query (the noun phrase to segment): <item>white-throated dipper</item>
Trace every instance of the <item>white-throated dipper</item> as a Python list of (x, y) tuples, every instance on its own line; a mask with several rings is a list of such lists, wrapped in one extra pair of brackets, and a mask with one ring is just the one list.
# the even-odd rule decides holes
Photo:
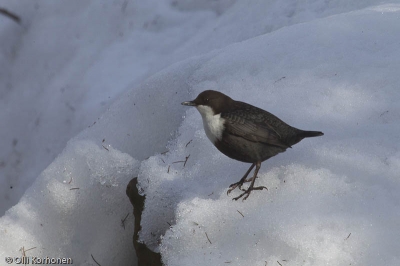
[[(202, 116), (203, 124), (207, 136), (220, 152), (235, 160), (252, 164), (246, 173), (238, 182), (231, 184), (227, 194), (228, 194), (237, 187), (245, 192), (232, 199), (237, 200), (246, 195), (243, 200), (247, 199), (252, 190), (268, 189), (264, 186), (254, 187), (255, 181), (262, 162), (284, 151), (305, 138), (325, 135), (321, 132), (317, 131), (306, 131), (295, 128), (287, 124), (272, 114), (266, 111), (246, 103), (234, 100), (221, 92), (210, 90), (206, 90), (199, 94), (195, 100), (191, 101), (183, 102), (182, 105), (191, 106), (195, 106)], [(246, 190), (240, 188), (244, 182), (251, 182), (250, 185)], [(248, 173), (256, 166), (253, 177), (247, 180)]]

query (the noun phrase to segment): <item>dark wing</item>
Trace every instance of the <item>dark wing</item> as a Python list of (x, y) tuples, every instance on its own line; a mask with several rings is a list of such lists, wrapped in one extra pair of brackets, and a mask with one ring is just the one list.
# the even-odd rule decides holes
[(221, 118), (225, 119), (225, 129), (226, 133), (238, 136), (250, 141), (254, 142), (258, 142), (270, 145), (281, 147), (285, 149), (291, 147), (283, 141), (281, 137), (272, 126), (265, 121), (258, 119), (259, 117), (254, 116), (249, 110), (245, 110), (248, 112), (242, 112), (243, 110), (238, 111), (233, 111), (225, 113), (221, 113)]

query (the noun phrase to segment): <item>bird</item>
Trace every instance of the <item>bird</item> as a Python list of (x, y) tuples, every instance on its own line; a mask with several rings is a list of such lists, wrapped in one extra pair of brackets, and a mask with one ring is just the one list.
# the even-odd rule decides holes
[[(235, 200), (242, 198), (242, 201), (246, 200), (254, 190), (259, 190), (268, 189), (264, 186), (255, 187), (254, 184), (258, 173), (261, 167), (261, 163), (293, 146), (304, 138), (321, 136), (325, 134), (319, 131), (308, 131), (298, 129), (287, 124), (277, 117), (269, 112), (244, 102), (234, 100), (228, 96), (220, 92), (212, 90), (205, 90), (198, 95), (194, 100), (182, 102), (181, 105), (196, 107), (201, 115), (205, 132), (208, 138), (220, 152), (232, 159), (247, 163), (252, 163), (250, 167), (241, 179), (237, 182), (230, 185), (227, 194), (228, 194), (238, 187), (243, 193), (232, 199)], [(254, 167), (256, 167), (252, 178), (246, 179)], [(247, 189), (242, 189), (244, 182), (251, 182)]]

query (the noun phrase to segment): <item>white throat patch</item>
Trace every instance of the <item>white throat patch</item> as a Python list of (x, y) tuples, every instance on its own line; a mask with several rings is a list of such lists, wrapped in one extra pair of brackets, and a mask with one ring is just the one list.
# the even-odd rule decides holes
[(224, 128), (224, 119), (220, 117), (222, 116), (220, 114), (214, 115), (213, 111), (209, 106), (201, 105), (196, 106), (202, 117), (204, 129), (207, 136), (211, 141), (214, 145), (217, 140), (221, 140), (222, 139), (222, 135)]

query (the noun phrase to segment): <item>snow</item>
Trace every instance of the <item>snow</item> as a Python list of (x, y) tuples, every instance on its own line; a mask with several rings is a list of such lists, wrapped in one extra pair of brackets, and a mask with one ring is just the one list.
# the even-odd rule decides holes
[(74, 263), (78, 262), (81, 265), (91, 265), (92, 260), (91, 255), (98, 259), (104, 251), (102, 247), (107, 246), (108, 256), (101, 257), (102, 262), (108, 265), (118, 264), (121, 258), (125, 260), (134, 260), (134, 253), (125, 247), (132, 245), (132, 237), (125, 230), (133, 230), (133, 223), (126, 223), (125, 227), (116, 221), (121, 221), (132, 211), (131, 207), (126, 203), (125, 186), (120, 184), (126, 184), (134, 176), (139, 163), (130, 156), (122, 153), (109, 146), (107, 150), (89, 141), (76, 141), (69, 143), (63, 153), (44, 171), (27, 191), (18, 204), (11, 208), (2, 219), (1, 233), (2, 237), (2, 263), (4, 263), (4, 257), (14, 254), (24, 245), (25, 249), (36, 247), (32, 252), (39, 257), (71, 258)]
[[(21, 256), (20, 248), (24, 246), (28, 256), (71, 257), (76, 265), (95, 265), (91, 255), (102, 265), (136, 265), (132, 241), (133, 225), (132, 208), (124, 190), (131, 178), (138, 176), (139, 185), (146, 197), (140, 237), (151, 249), (161, 252), (165, 265), (399, 265), (400, 209), (400, 154), (399, 137), (400, 123), (398, 70), (400, 66), (400, 3), (376, 1), (155, 1), (46, 1), (0, 1), (0, 6), (21, 15), (22, 25), (0, 15), (0, 97), (1, 103), (0, 208), (6, 214), (0, 218), (0, 266), (6, 256)], [(197, 109), (179, 105), (208, 89), (216, 90), (269, 111), (291, 125), (305, 130), (319, 130), (325, 133), (323, 137), (307, 139), (262, 164), (256, 184), (268, 187), (268, 191), (254, 191), (246, 201), (231, 201), (239, 192), (225, 193), (230, 184), (238, 181), (250, 165), (232, 160), (220, 153), (206, 137), (200, 115)], [(123, 228), (120, 221), (130, 212)]]

